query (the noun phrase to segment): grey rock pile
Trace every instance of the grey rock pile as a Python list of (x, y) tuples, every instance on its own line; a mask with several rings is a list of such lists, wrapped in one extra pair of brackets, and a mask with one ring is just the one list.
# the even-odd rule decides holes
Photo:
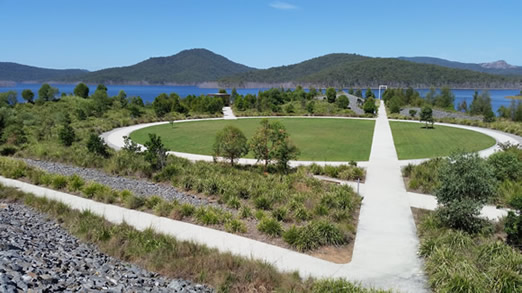
[(82, 243), (53, 221), (25, 206), (18, 204), (6, 204), (0, 202), (0, 292), (106, 292), (215, 292), (211, 288), (184, 280), (170, 280), (155, 273), (149, 272), (134, 265), (117, 260), (98, 251), (93, 245)]
[[(461, 112), (448, 112), (435, 109), (433, 109), (433, 118), (439, 119), (442, 118), (453, 118), (457, 119), (476, 120), (482, 120), (484, 119), (480, 116), (471, 116)], [(410, 117), (410, 115), (409, 111), (413, 109), (417, 111), (415, 118), (417, 118), (418, 120), (421, 110), (421, 108), (417, 107), (407, 107), (409, 108), (405, 108), (401, 109), (400, 114), (401, 115)]]
[(110, 187), (117, 190), (128, 190), (139, 196), (150, 196), (155, 195), (171, 200), (175, 199), (182, 203), (188, 203), (199, 206), (204, 205), (210, 205), (208, 201), (187, 193), (181, 192), (172, 186), (164, 184), (155, 183), (142, 179), (134, 179), (126, 177), (111, 175), (99, 170), (88, 168), (83, 168), (59, 163), (27, 159), (23, 159), (26, 163), (50, 173), (68, 176), (76, 174), (85, 180), (99, 183)]

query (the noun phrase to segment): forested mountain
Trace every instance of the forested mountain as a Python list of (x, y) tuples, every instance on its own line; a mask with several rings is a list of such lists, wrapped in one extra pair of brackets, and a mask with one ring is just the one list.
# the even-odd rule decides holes
[(92, 72), (83, 77), (81, 81), (90, 82), (96, 82), (128, 83), (130, 82), (158, 84), (168, 83), (179, 84), (195, 84), (208, 81), (215, 81), (226, 76), (250, 71), (255, 69), (230, 61), (229, 59), (205, 49), (193, 49), (182, 51), (175, 55), (167, 57), (155, 57), (131, 66), (105, 69), (103, 70)]
[(0, 81), (11, 81), (15, 82), (30, 81), (53, 81), (60, 80), (66, 77), (71, 78), (79, 78), (89, 72), (85, 70), (75, 69), (65, 69), (61, 70), (57, 69), (49, 69), (30, 66), (9, 62), (0, 62)]
[(437, 65), (451, 68), (472, 70), (475, 71), (493, 74), (508, 75), (522, 75), (522, 66), (517, 66), (511, 65), (502, 60), (494, 62), (486, 63), (465, 63), (447, 60), (439, 58), (427, 57), (399, 57), (398, 59), (419, 63)]
[(502, 76), (426, 64), (422, 64), (391, 58), (372, 58), (349, 54), (330, 54), (293, 65), (253, 71), (224, 78), (220, 81), (223, 86), (243, 86), (254, 83), (275, 85), (279, 83), (286, 84), (290, 83), (294, 84), (313, 85), (317, 87), (335, 86), (340, 87), (374, 87), (380, 84), (405, 87), (410, 86), (419, 88), (432, 86), (444, 86), (474, 88), (483, 87), (488, 88), (517, 87), (522, 80), (522, 76)]

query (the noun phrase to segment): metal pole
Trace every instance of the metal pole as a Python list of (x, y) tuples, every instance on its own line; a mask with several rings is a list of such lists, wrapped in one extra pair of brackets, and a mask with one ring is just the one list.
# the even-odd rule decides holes
[(357, 183), (357, 194), (359, 194), (360, 196), (359, 190), (360, 178), (358, 178)]

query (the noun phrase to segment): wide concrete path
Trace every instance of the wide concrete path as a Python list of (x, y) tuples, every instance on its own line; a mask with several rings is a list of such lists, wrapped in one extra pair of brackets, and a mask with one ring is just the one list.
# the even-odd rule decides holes
[(383, 102), (379, 109), (379, 116), (376, 121), (370, 159), (368, 166), (362, 204), (351, 266), (357, 268), (358, 274), (352, 276), (363, 280), (367, 284), (379, 287), (396, 289), (402, 292), (425, 292), (427, 284), (423, 271), (423, 264), (417, 253), (419, 243), (406, 189), (405, 189), (391, 131)]

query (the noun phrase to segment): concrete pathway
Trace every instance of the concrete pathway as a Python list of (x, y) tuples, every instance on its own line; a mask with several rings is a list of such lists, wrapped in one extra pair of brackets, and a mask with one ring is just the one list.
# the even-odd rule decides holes
[(222, 111), (223, 111), (225, 121), (226, 120), (234, 120), (238, 118), (235, 116), (231, 107), (223, 107)]
[(352, 276), (376, 287), (396, 289), (402, 292), (425, 292), (427, 284), (423, 272), (423, 264), (417, 253), (419, 243), (407, 193), (404, 185), (389, 123), (383, 102), (379, 109), (379, 116), (376, 121), (370, 159), (367, 171), (362, 204), (351, 266), (357, 268), (358, 274), (353, 274)]

